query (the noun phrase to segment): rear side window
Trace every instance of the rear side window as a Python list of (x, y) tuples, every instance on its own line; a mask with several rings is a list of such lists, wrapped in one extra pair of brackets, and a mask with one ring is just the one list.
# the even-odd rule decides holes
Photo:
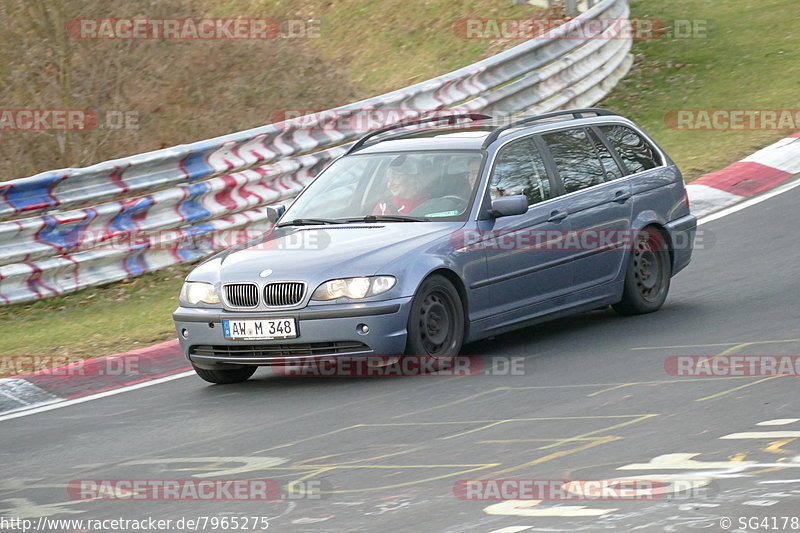
[(617, 125), (608, 125), (599, 127), (609, 140), (618, 153), (627, 168), (629, 174), (635, 173), (654, 168), (662, 164), (661, 160), (655, 149), (643, 138), (633, 130), (625, 126)]
[(563, 183), (566, 193), (577, 191), (595, 185), (603, 183), (605, 179), (605, 172), (592, 143), (584, 129), (571, 129), (543, 135)]
[(528, 204), (532, 205), (552, 197), (550, 184), (547, 175), (542, 157), (533, 139), (522, 139), (513, 142), (502, 148), (497, 157), (493, 173), (490, 182), (490, 194), (492, 198), (500, 196), (507, 196), (523, 194), (528, 198)]
[(609, 181), (623, 177), (624, 174), (611, 153), (608, 149), (605, 144), (604, 145), (593, 131), (589, 130), (589, 134), (600, 158), (600, 160), (606, 173), (606, 180)]

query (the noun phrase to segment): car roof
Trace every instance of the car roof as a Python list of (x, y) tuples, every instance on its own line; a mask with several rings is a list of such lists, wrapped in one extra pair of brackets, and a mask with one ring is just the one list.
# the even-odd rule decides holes
[(403, 151), (434, 150), (479, 150), (485, 140), (493, 130), (495, 126), (484, 124), (453, 128), (426, 128), (403, 132), (398, 132), (391, 136), (366, 145), (355, 153), (373, 153)]
[(633, 125), (630, 121), (616, 114), (603, 110), (598, 116), (577, 118), (570, 114), (576, 111), (569, 110), (546, 115), (525, 117), (513, 117), (501, 119), (477, 120), (452, 126), (440, 126), (416, 125), (411, 129), (402, 130), (403, 126), (399, 125), (395, 130), (386, 131), (377, 135), (373, 133), (363, 138), (362, 141), (371, 140), (354, 146), (348, 154), (389, 153), (403, 151), (446, 150), (481, 150), (490, 135), (494, 137), (489, 144), (493, 144), (499, 140), (564, 127), (576, 127), (594, 124), (620, 123)]

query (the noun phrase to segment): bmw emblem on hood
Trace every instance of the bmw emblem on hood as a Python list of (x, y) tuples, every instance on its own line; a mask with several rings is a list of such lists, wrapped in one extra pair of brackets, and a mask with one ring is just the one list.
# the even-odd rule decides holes
[(265, 278), (269, 276), (273, 273), (273, 270), (268, 268), (260, 272), (260, 277)]

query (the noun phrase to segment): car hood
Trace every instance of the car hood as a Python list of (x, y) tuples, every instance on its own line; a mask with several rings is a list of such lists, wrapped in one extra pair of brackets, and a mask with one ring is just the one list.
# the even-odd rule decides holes
[(192, 280), (224, 283), (256, 280), (267, 276), (270, 281), (289, 280), (302, 280), (317, 282), (339, 277), (376, 275), (393, 273), (383, 271), (392, 263), (411, 254), (419, 254), (431, 246), (444, 241), (456, 230), (463, 226), (463, 222), (395, 222), (391, 223), (350, 224), (318, 226), (291, 226), (274, 228), (257, 241), (221, 253), (197, 267), (190, 276)]

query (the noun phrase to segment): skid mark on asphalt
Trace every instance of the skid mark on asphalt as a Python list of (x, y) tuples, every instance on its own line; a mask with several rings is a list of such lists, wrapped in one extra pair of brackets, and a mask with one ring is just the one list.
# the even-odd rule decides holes
[(547, 390), (602, 387), (615, 384), (572, 384), (568, 385), (552, 385), (513, 387), (504, 386), (466, 396), (462, 398), (434, 406), (404, 413), (390, 418), (397, 419), (409, 417), (466, 403), (493, 394), (525, 390)]
[(769, 377), (763, 378), (740, 386), (729, 389), (710, 395), (696, 399), (695, 398), (695, 402), (707, 401), (708, 400), (715, 399), (728, 394), (774, 379), (783, 377), (781, 376), (771, 376)]
[[(520, 438), (518, 439), (507, 439), (487, 440), (477, 441), (476, 444), (502, 444), (525, 443), (548, 442), (559, 442), (564, 439), (552, 438)], [(570, 440), (578, 441), (596, 441), (604, 439), (606, 437), (591, 437), (579, 438), (577, 437)]]
[(658, 416), (658, 414), (647, 414), (643, 415), (628, 415), (636, 418), (605, 428), (604, 428), (579, 435), (575, 437), (570, 437), (548, 445), (538, 448), (543, 450), (548, 449), (565, 444), (566, 443), (571, 442), (578, 438), (585, 438), (596, 434), (631, 425), (653, 417)]
[(594, 447), (621, 439), (623, 437), (611, 436), (606, 436), (577, 447), (552, 453), (548, 455), (534, 460), (501, 470), (494, 471), (479, 478), (484, 479), (492, 478), (541, 464), (552, 460), (561, 458), (576, 452), (583, 451)]
[(636, 347), (630, 349), (634, 350), (665, 350), (689, 348), (717, 347), (724, 346), (735, 346), (740, 344), (757, 345), (765, 344), (786, 343), (800, 342), (800, 338), (795, 338), (791, 339), (776, 340), (754, 341), (749, 341), (745, 343), (737, 342), (716, 343), (706, 344), (676, 345), (651, 347)]

